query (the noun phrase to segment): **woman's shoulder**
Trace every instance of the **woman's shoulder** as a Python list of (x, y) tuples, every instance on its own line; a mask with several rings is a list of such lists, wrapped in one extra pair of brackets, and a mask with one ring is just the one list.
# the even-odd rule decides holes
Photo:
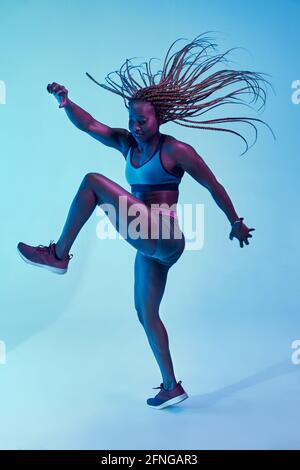
[(163, 149), (171, 155), (174, 155), (186, 148), (191, 147), (190, 145), (185, 142), (178, 139), (173, 136), (165, 134), (164, 141), (164, 145), (165, 149)]
[(168, 135), (164, 135), (164, 140), (161, 153), (161, 157), (164, 167), (171, 173), (175, 176), (183, 177), (184, 171), (179, 164), (180, 160), (180, 154), (182, 153), (182, 149), (186, 144), (172, 136)]

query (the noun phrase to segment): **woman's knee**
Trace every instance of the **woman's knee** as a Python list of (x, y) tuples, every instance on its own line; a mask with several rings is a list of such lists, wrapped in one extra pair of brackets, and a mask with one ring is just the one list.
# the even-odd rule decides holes
[(99, 173), (91, 172), (85, 175), (82, 182), (82, 186), (93, 188), (93, 187), (95, 184), (100, 182), (103, 177), (103, 175)]
[(152, 309), (147, 311), (142, 310), (137, 308), (137, 312), (138, 318), (140, 322), (144, 328), (146, 332), (150, 332), (155, 330), (157, 326), (158, 321), (160, 321), (159, 315), (157, 311)]

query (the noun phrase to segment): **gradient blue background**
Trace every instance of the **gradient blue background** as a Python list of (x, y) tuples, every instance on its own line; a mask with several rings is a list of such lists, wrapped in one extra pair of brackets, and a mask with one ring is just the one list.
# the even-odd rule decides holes
[[(1, 135), (1, 254), (0, 339), (7, 344), (7, 363), (0, 366), (0, 449), (184, 449), (299, 448), (300, 367), (291, 363), (291, 342), (299, 337), (299, 212), (298, 208), (300, 107), (291, 102), (291, 82), (300, 78), (298, 54), (300, 1), (239, 2), (235, 1), (122, 1), (15, 1), (2, 0), (0, 14), (0, 78), (7, 86), (6, 105), (0, 105)], [(38, 245), (58, 238), (72, 199), (84, 175), (92, 171), (103, 173), (129, 190), (124, 174), (124, 160), (121, 154), (100, 144), (75, 128), (46, 89), (47, 84), (55, 81), (68, 87), (70, 98), (102, 122), (114, 127), (127, 127), (127, 111), (121, 98), (95, 85), (85, 75), (86, 70), (102, 83), (109, 72), (118, 69), (125, 59), (138, 56), (136, 64), (155, 56), (162, 61), (152, 61), (155, 70), (159, 69), (168, 47), (180, 36), (189, 40), (208, 29), (220, 31), (216, 37), (221, 51), (240, 46), (231, 56), (237, 68), (269, 73), (276, 93), (269, 92), (266, 110), (260, 117), (270, 124), (277, 137), (276, 143), (265, 126), (259, 126), (258, 143), (242, 158), (243, 144), (237, 137), (228, 134), (190, 129), (171, 123), (161, 127), (161, 131), (193, 145), (225, 187), (239, 215), (256, 230), (249, 245), (241, 249), (237, 241), (229, 241), (229, 222), (207, 191), (186, 174), (181, 185), (180, 203), (203, 203), (205, 207), (205, 239), (202, 251), (186, 251), (171, 271), (161, 309), (161, 315), (168, 332), (177, 381), (181, 379), (191, 397), (180, 406), (160, 412), (147, 407), (145, 401), (161, 381), (159, 370), (134, 310), (133, 297), (133, 273), (134, 249), (123, 240), (99, 240), (96, 236), (97, 215), (93, 214), (71, 249), (74, 254), (68, 274), (62, 277), (28, 266), (18, 258), (16, 247), (19, 240)], [(247, 114), (247, 107), (234, 108), (237, 115)], [(188, 42), (180, 41), (175, 45), (174, 52)], [(251, 140), (251, 129), (241, 128)], [(221, 116), (226, 116), (226, 109), (219, 108)]]

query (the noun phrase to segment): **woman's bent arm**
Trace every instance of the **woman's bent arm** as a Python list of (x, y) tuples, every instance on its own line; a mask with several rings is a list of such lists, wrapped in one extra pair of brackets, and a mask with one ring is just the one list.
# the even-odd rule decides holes
[(73, 102), (68, 98), (67, 97), (67, 102), (64, 108), (68, 117), (73, 124), (78, 128), (83, 131), (87, 131), (88, 128), (91, 123), (94, 119), (89, 113)]
[(64, 108), (67, 115), (71, 122), (79, 129), (85, 132), (105, 145), (117, 149), (124, 155), (125, 149), (128, 148), (130, 140), (130, 134), (126, 129), (112, 128), (99, 122), (90, 114), (82, 108), (70, 100), (68, 96), (68, 90), (63, 85), (53, 82), (52, 84), (48, 84), (47, 89), (48, 92), (54, 95), (54, 96), (60, 104), (59, 107)]
[(231, 224), (239, 218), (232, 203), (232, 202), (225, 189), (218, 181), (213, 173), (204, 161), (192, 146), (179, 142), (176, 145), (177, 149), (176, 150), (177, 162), (183, 170), (187, 171), (197, 182), (208, 189), (217, 204), (223, 211)]
[(86, 111), (67, 98), (67, 103), (64, 108), (69, 119), (75, 126), (100, 142), (105, 145), (116, 149), (123, 153), (124, 149), (128, 148), (129, 138), (129, 133), (127, 130), (119, 128), (112, 128), (98, 121)]

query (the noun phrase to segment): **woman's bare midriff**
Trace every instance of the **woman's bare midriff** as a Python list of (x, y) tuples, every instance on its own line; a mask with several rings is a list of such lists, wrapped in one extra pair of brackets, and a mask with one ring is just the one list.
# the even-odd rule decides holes
[(162, 190), (158, 191), (136, 192), (133, 193), (134, 196), (142, 201), (151, 208), (151, 204), (158, 204), (160, 205), (165, 204), (167, 209), (169, 208), (172, 210), (176, 211), (177, 204), (179, 195), (179, 191), (171, 190)]

